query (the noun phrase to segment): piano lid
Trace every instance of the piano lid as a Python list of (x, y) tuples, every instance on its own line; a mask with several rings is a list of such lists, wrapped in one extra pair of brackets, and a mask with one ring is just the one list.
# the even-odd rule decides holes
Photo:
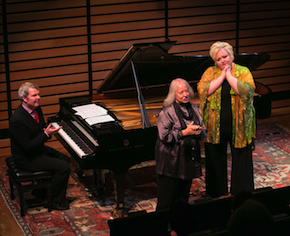
[(141, 87), (156, 86), (163, 84), (169, 84), (174, 78), (181, 77), (190, 81), (200, 78), (201, 73), (213, 62), (209, 57), (189, 56), (178, 56), (168, 53), (168, 50), (177, 42), (161, 42), (163, 43), (133, 44), (113, 69), (97, 90), (98, 93), (119, 90), (135, 88), (134, 78), (131, 66), (131, 61), (132, 59), (135, 66), (137, 76)]
[[(114, 91), (135, 89), (135, 85), (133, 73), (131, 66), (131, 60), (134, 64), (139, 82), (141, 88), (152, 86), (168, 85), (172, 80), (178, 77), (184, 78), (188, 81), (199, 81), (202, 74), (208, 67), (215, 64), (209, 55), (185, 56), (170, 54), (167, 52), (177, 41), (169, 42), (133, 44), (127, 51), (101, 84), (97, 90), (98, 93), (104, 93)], [(245, 54), (235, 54), (235, 63), (247, 66), (252, 71), (256, 69), (267, 61), (270, 56), (265, 53), (255, 53)]]
[(270, 55), (266, 53), (243, 53), (239, 54), (235, 54), (235, 58), (234, 62), (240, 65), (246, 66), (252, 71), (256, 70), (257, 68), (261, 66), (267, 61), (270, 59)]

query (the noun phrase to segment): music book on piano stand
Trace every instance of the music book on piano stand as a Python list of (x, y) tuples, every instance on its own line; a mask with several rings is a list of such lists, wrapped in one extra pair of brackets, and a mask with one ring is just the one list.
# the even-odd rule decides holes
[(85, 104), (87, 105), (82, 105), (74, 107), (73, 108), (76, 112), (75, 114), (82, 117), (90, 126), (96, 124), (102, 123), (115, 121), (115, 119), (111, 116), (108, 114), (108, 110), (96, 104)]

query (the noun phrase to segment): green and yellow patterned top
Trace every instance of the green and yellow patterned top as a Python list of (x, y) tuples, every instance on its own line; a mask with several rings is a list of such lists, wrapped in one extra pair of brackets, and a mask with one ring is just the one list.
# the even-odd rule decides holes
[[(232, 75), (239, 80), (237, 81), (239, 95), (232, 87), (230, 91), (231, 95), (231, 105), (233, 121), (232, 125), (233, 129), (233, 143), (235, 148), (243, 148), (252, 142), (252, 138), (255, 138), (256, 133), (255, 110), (253, 104), (253, 96), (255, 88), (255, 84), (250, 70), (246, 67), (233, 63)], [(220, 76), (221, 70), (216, 66), (207, 68), (197, 85), (197, 89), (200, 97), (200, 103), (199, 110), (204, 121), (204, 123), (207, 129), (207, 137), (205, 141), (207, 143), (211, 143), (216, 144), (220, 142), (220, 123), (221, 101), (221, 86), (212, 94), (208, 96), (208, 93), (210, 82)]]

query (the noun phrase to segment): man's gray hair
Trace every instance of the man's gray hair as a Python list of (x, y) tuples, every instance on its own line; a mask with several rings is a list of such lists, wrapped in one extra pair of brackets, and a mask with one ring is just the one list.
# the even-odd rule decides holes
[(181, 83), (187, 84), (186, 85), (189, 91), (189, 96), (191, 100), (194, 96), (194, 93), (192, 88), (187, 81), (181, 78), (177, 78), (173, 80), (170, 85), (168, 94), (163, 103), (164, 103), (164, 106), (168, 106), (172, 104), (175, 100), (176, 90), (177, 92), (178, 86)]
[(18, 90), (18, 95), (19, 99), (22, 103), (23, 100), (23, 97), (27, 97), (29, 93), (29, 91), (28, 93), (29, 88), (34, 88), (38, 90), (39, 90), (39, 89), (38, 85), (35, 84), (30, 82), (26, 82), (22, 84)]

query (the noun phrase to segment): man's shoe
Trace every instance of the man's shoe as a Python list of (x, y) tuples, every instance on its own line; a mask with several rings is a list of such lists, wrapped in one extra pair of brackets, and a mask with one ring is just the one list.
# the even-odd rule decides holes
[(69, 209), (69, 205), (68, 204), (64, 204), (52, 202), (52, 209), (57, 210), (68, 210)]
[[(69, 205), (67, 203), (63, 204), (55, 202), (52, 202), (52, 209), (57, 210), (67, 210), (69, 209)], [(48, 204), (47, 200), (44, 200), (43, 202), (43, 206), (44, 208), (48, 208)]]

